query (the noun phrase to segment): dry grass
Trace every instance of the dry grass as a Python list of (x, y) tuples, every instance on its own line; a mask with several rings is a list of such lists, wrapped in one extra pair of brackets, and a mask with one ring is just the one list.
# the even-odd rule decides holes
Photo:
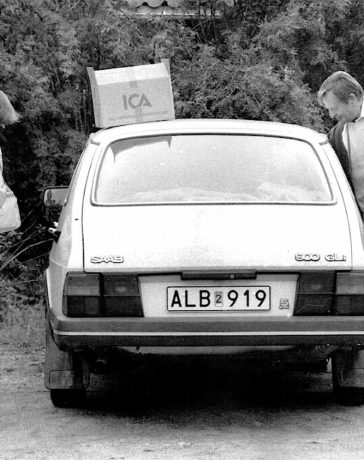
[(24, 307), (24, 305), (19, 307), (16, 305), (8, 309), (3, 318), (3, 326), (1, 332), (1, 336), (2, 340), (18, 347), (35, 348), (40, 348), (44, 346), (44, 309), (43, 305), (37, 305)]
[(34, 302), (33, 298), (31, 303), (27, 296), (18, 292), (7, 280), (0, 278), (0, 340), (18, 347), (29, 348), (40, 348), (44, 346), (44, 306), (42, 301)]

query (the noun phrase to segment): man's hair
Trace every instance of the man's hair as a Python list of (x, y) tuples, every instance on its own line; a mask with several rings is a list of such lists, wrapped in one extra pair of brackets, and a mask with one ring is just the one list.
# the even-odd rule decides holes
[(350, 94), (354, 94), (360, 100), (364, 94), (363, 88), (357, 80), (348, 73), (343, 71), (337, 71), (328, 77), (322, 84), (317, 94), (318, 100), (321, 106), (323, 103), (323, 98), (327, 92), (332, 91), (337, 98), (343, 102), (347, 102), (349, 98)]
[(17, 112), (15, 110), (10, 101), (4, 92), (0, 90), (0, 124), (2, 125), (6, 125), (14, 123), (18, 121), (19, 120), (19, 116)]

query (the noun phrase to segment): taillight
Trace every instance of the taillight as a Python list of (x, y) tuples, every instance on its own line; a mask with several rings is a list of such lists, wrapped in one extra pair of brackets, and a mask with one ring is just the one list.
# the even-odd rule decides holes
[(132, 275), (111, 275), (76, 273), (68, 273), (65, 280), (63, 300), (63, 314), (69, 317), (139, 317), (143, 316), (138, 280), (136, 276)]
[(73, 273), (68, 273), (65, 280), (63, 299), (63, 312), (66, 316), (73, 317), (93, 317), (100, 316), (101, 306), (101, 298), (100, 281), (101, 275), (97, 274)]
[(294, 311), (294, 315), (326, 315), (331, 313), (334, 304), (335, 284), (335, 272), (306, 272), (301, 274), (299, 278), (297, 296)]
[(105, 316), (127, 316), (138, 317), (142, 316), (142, 310), (141, 299), (139, 289), (138, 279), (136, 276), (128, 275), (104, 275), (103, 279), (104, 283), (104, 289), (103, 293), (104, 303), (104, 310)]
[(336, 292), (334, 310), (335, 315), (364, 315), (364, 272), (338, 272), (336, 279)]

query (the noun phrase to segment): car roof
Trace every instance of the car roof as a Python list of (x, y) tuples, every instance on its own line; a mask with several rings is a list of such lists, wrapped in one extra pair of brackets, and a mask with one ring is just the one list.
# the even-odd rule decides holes
[(307, 141), (313, 143), (321, 143), (327, 141), (326, 135), (302, 126), (285, 123), (265, 121), (225, 119), (176, 119), (165, 121), (140, 123), (101, 129), (91, 135), (92, 141), (96, 143), (110, 142), (125, 137), (134, 137), (154, 135), (192, 133), (221, 133), (266, 135), (293, 138)]

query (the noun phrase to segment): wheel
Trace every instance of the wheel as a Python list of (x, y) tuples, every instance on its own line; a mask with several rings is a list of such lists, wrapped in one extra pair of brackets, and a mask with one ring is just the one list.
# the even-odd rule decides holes
[(335, 398), (340, 404), (347, 405), (360, 405), (364, 404), (363, 368), (357, 366), (363, 357), (363, 350), (338, 350), (332, 357), (332, 376), (333, 390)]
[(364, 404), (364, 389), (355, 387), (345, 387), (341, 386), (338, 382), (333, 381), (333, 388), (334, 394), (336, 401), (340, 404), (351, 406), (360, 405)]
[(51, 401), (55, 407), (64, 408), (79, 407), (84, 403), (86, 395), (85, 390), (53, 389), (50, 392)]

